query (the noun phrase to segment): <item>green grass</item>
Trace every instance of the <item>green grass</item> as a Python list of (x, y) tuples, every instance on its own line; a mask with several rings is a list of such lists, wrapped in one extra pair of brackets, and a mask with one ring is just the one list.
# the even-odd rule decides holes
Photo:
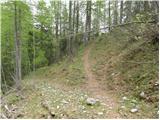
[[(99, 103), (94, 106), (88, 106), (85, 102), (88, 97), (89, 97), (88, 93), (85, 92), (79, 89), (74, 89), (80, 87), (80, 85), (84, 83), (85, 79), (84, 67), (83, 65), (82, 58), (84, 50), (84, 46), (81, 46), (77, 56), (74, 57), (72, 61), (68, 61), (70, 60), (68, 58), (64, 59), (58, 63), (48, 66), (39, 69), (34, 72), (30, 73), (30, 75), (26, 76), (22, 83), (24, 88), (21, 92), (23, 99), (21, 99), (17, 97), (17, 93), (12, 93), (8, 95), (5, 99), (6, 103), (4, 104), (7, 104), (9, 108), (12, 108), (12, 105), (14, 105), (19, 109), (15, 111), (17, 116), (16, 118), (48, 118), (49, 114), (49, 111), (45, 108), (43, 107), (42, 103), (48, 102), (47, 103), (49, 107), (50, 107), (51, 111), (55, 113), (55, 116), (51, 118), (105, 118), (106, 114), (98, 116), (100, 115), (96, 114), (99, 112), (105, 112), (104, 107), (106, 106), (104, 106)], [(64, 100), (68, 102), (69, 103), (63, 103), (62, 101)]]
[[(115, 29), (110, 33), (99, 36), (94, 42), (94, 46), (89, 57), (92, 68), (93, 73), (95, 74), (96, 80), (100, 80), (99, 82), (102, 86), (108, 88), (105, 90), (110, 90), (116, 93), (118, 99), (120, 97), (119, 106), (125, 106), (125, 109), (119, 108), (118, 111), (122, 116), (122, 118), (158, 118), (158, 88), (154, 86), (154, 83), (158, 81), (158, 53), (157, 46), (145, 41), (144, 40), (143, 36), (137, 38), (135, 37), (137, 32), (141, 31), (140, 28), (134, 26), (134, 32), (129, 31), (130, 27), (124, 28), (119, 28)], [(105, 106), (100, 102), (93, 106), (86, 105), (86, 99), (90, 97), (88, 93), (79, 88), (84, 84), (86, 79), (85, 74), (82, 58), (84, 53), (84, 46), (81, 46), (77, 55), (71, 60), (67, 57), (55, 64), (41, 68), (31, 73), (23, 79), (22, 85), (24, 89), (21, 91), (22, 97), (17, 95), (16, 91), (11, 93), (5, 97), (5, 103), (10, 109), (14, 105), (18, 108), (15, 113), (19, 116), (16, 118), (48, 118), (49, 114), (48, 110), (43, 107), (42, 103), (46, 102), (50, 107), (51, 111), (55, 113), (55, 115), (53, 118), (97, 118), (108, 118), (108, 113), (111, 110)], [(140, 99), (139, 94), (143, 91), (150, 97), (149, 101), (144, 99)], [(139, 111), (136, 113), (130, 113), (130, 109), (138, 105)], [(155, 64), (149, 63), (133, 63), (136, 62), (151, 62), (156, 60)], [(121, 100), (122, 96), (127, 96), (128, 100), (126, 101)], [(99, 112), (103, 112), (103, 115), (98, 115)], [(6, 111), (2, 106), (2, 112)], [(63, 101), (67, 101), (67, 103), (63, 103)]]
[[(142, 30), (141, 27), (135, 26), (134, 32), (129, 31), (130, 28), (125, 27), (120, 29), (121, 28), (114, 29), (111, 33), (105, 34), (97, 38), (95, 44), (94, 48), (91, 53), (90, 58), (92, 61), (92, 70), (96, 75), (96, 79), (101, 81), (103, 85), (105, 85), (108, 89), (117, 91), (120, 97), (127, 96), (137, 100), (141, 110), (136, 114), (134, 115), (128, 111), (131, 109), (132, 105), (130, 101), (124, 104), (128, 107), (125, 113), (130, 115), (126, 118), (157, 118), (158, 102), (158, 88), (153, 85), (158, 81), (158, 54), (157, 45), (151, 44), (153, 43), (147, 41), (143, 36), (136, 38), (136, 34)], [(151, 101), (142, 99), (141, 100), (139, 95), (143, 90), (147, 96), (150, 97)]]
[(47, 67), (44, 67), (39, 69), (34, 72), (33, 72), (28, 76), (25, 77), (25, 79), (47, 79), (49, 81), (56, 82), (71, 86), (79, 85), (84, 83), (85, 79), (85, 77), (83, 63), (82, 59), (81, 59), (83, 54), (84, 46), (81, 46), (79, 50), (78, 55), (77, 55), (71, 60), (67, 57), (63, 58), (63, 60), (59, 61), (59, 62)]

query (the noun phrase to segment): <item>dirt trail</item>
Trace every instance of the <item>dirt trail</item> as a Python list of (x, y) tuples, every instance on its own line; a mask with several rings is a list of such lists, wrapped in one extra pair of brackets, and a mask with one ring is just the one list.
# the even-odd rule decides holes
[(94, 79), (96, 78), (92, 72), (91, 67), (91, 61), (89, 59), (89, 55), (91, 50), (94, 46), (93, 42), (92, 44), (87, 47), (84, 53), (83, 59), (85, 72), (86, 74), (87, 81), (86, 82), (85, 90), (87, 90), (90, 94), (91, 92), (91, 97), (101, 100), (99, 101), (106, 104), (106, 109), (110, 111), (108, 114), (108, 118), (120, 118), (120, 116), (117, 110), (118, 106), (118, 103), (116, 97), (112, 94), (111, 93), (111, 92), (106, 90), (106, 89), (104, 90), (102, 86), (99, 84), (98, 80)]

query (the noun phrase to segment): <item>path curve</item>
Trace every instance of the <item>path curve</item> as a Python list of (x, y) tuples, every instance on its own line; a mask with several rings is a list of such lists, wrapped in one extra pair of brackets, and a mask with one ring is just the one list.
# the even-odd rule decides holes
[(112, 108), (112, 109), (108, 114), (108, 118), (120, 118), (120, 116), (117, 110), (118, 106), (118, 103), (116, 97), (114, 95), (110, 94), (111, 93), (106, 91), (108, 90), (104, 90), (100, 84), (99, 84), (98, 80), (94, 79), (96, 78), (92, 72), (91, 67), (91, 61), (89, 59), (90, 52), (93, 47), (94, 47), (94, 43), (91, 43), (90, 45), (86, 47), (83, 58), (84, 67), (86, 76), (86, 81), (85, 90), (89, 92), (90, 94), (91, 92), (91, 97), (101, 100), (99, 101), (102, 102), (106, 104), (106, 109)]

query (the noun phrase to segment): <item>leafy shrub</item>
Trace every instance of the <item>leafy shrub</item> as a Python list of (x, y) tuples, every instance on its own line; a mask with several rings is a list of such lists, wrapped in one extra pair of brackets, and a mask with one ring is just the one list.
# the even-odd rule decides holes
[(36, 56), (35, 61), (36, 67), (40, 67), (44, 66), (48, 64), (48, 62), (45, 56), (44, 55), (44, 51), (41, 51), (41, 49), (38, 53), (37, 58)]

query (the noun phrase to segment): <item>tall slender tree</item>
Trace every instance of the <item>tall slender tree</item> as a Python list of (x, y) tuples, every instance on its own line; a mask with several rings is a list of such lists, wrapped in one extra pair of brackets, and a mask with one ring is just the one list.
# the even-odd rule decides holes
[(20, 35), (20, 27), (21, 27), (20, 25), (21, 21), (20, 19), (21, 15), (21, 11), (17, 6), (17, 1), (15, 1), (14, 4), (14, 10), (15, 14), (14, 19), (15, 35), (15, 54), (16, 68), (15, 67), (16, 71), (15, 80), (17, 89), (20, 89), (21, 83), (21, 50)]
[(70, 0), (69, 3), (69, 37), (67, 45), (68, 53), (71, 59), (72, 52), (71, 48), (72, 44), (71, 46), (72, 42), (72, 35), (71, 37), (72, 31), (72, 1)]
[(77, 1), (76, 8), (76, 33), (78, 33), (79, 29), (79, 1)]
[(118, 1), (116, 0), (114, 2), (114, 15), (113, 24), (116, 25), (118, 24), (118, 7), (117, 9), (118, 5)]
[(125, 22), (130, 22), (132, 17), (132, 12), (131, 14), (132, 6), (132, 1), (126, 1), (125, 4), (126, 7), (125, 10), (126, 15), (125, 13), (126, 17)]
[(110, 0), (108, 2), (108, 24), (109, 28), (108, 26), (110, 32), (111, 26), (111, 9), (110, 5), (111, 7), (110, 3), (111, 5)]
[(91, 0), (89, 0), (87, 1), (86, 10), (86, 17), (85, 30), (85, 35), (84, 40), (85, 44), (87, 44), (90, 38), (91, 24)]
[(121, 0), (120, 5), (120, 24), (122, 24), (123, 16), (123, 1)]

